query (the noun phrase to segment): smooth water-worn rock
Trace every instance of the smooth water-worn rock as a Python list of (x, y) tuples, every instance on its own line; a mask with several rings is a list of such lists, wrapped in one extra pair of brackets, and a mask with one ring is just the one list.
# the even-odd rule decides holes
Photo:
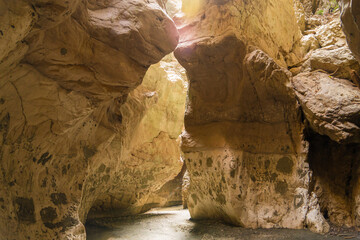
[[(291, 73), (281, 66), (293, 65), (302, 56), (295, 51), (300, 45), (300, 35), (291, 1), (254, 2), (243, 5), (242, 1), (218, 4), (209, 1), (197, 15), (187, 15), (178, 22), (180, 29), (180, 43), (174, 54), (187, 71), (190, 83), (189, 94), (185, 116), (185, 130), (182, 135), (182, 148), (190, 178), (187, 202), (192, 218), (199, 219), (203, 218), (222, 219), (228, 222), (250, 228), (303, 228), (306, 223), (318, 224), (313, 230), (321, 233), (330, 230), (320, 211), (320, 206), (310, 200), (310, 182), (312, 173), (307, 162), (308, 144), (304, 139), (300, 109), (291, 84)], [(278, 28), (276, 23), (267, 18), (275, 13), (283, 21), (282, 28)], [(233, 16), (237, 16), (240, 20), (234, 24)], [(227, 10), (233, 14), (227, 15)], [(261, 39), (267, 39), (266, 44)]]
[[(157, 2), (140, 0), (132, 1), (28, 1), (0, 1), (0, 151), (0, 239), (85, 239), (84, 224), (90, 211), (89, 217), (99, 216), (98, 208), (102, 210), (101, 215), (135, 213), (142, 212), (149, 196), (180, 172), (182, 165), (177, 138), (182, 129), (186, 87), (181, 73), (177, 79), (178, 70), (168, 71), (172, 62), (167, 60), (157, 65), (155, 70), (150, 70), (149, 77), (142, 88), (134, 90), (141, 82), (149, 66), (156, 63), (175, 48), (178, 42), (178, 32), (173, 22)], [(149, 130), (143, 134), (142, 129)]]

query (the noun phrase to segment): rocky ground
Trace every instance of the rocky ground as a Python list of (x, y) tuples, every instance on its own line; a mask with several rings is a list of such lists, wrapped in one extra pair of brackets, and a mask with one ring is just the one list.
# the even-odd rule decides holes
[(271, 229), (246, 229), (223, 224), (222, 222), (208, 220), (196, 221), (190, 219), (189, 211), (177, 207), (162, 209), (155, 209), (144, 214), (124, 218), (102, 219), (95, 220), (97, 226), (89, 225), (86, 227), (88, 240), (136, 240), (140, 239), (145, 240), (163, 239), (170, 240), (210, 240), (215, 239), (220, 240), (233, 240), (238, 239), (255, 240), (280, 240), (284, 239), (301, 240), (318, 240), (327, 239), (331, 240), (350, 239), (360, 239), (360, 235), (355, 231), (351, 230), (333, 228), (329, 234), (325, 235), (321, 235), (313, 233), (307, 230)]

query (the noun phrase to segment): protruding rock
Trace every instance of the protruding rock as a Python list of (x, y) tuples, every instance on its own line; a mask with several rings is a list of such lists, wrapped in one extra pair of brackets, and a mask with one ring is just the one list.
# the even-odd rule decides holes
[(360, 116), (360, 91), (355, 85), (348, 80), (345, 80), (332, 77), (325, 73), (319, 72), (312, 72), (308, 73), (302, 73), (293, 78), (293, 83), (299, 100), (306, 118), (314, 131), (322, 135), (327, 135), (334, 141), (341, 143), (360, 143), (360, 128), (359, 124)]

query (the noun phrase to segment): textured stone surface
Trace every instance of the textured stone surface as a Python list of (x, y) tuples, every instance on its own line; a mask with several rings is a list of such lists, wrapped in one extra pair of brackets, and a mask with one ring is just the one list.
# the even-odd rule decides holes
[[(90, 210), (89, 218), (100, 215), (97, 209), (103, 210), (102, 215), (117, 213), (125, 214), (141, 212), (150, 194), (156, 191), (166, 182), (172, 179), (179, 173), (182, 166), (177, 138), (182, 129), (186, 87), (180, 68), (176, 69), (171, 59), (159, 64), (149, 71), (149, 76), (141, 88), (134, 90), (141, 82), (149, 66), (159, 61), (174, 49), (178, 41), (178, 34), (173, 22), (156, 1), (61, 1), (0, 1), (0, 158), (0, 239), (85, 239), (84, 223)], [(142, 133), (142, 129), (149, 129), (146, 133)]]
[[(309, 208), (309, 187), (311, 172), (306, 161), (307, 153), (307, 144), (303, 139), (300, 112), (290, 81), (291, 75), (286, 69), (279, 67), (293, 64), (298, 56), (292, 49), (296, 49), (301, 36), (295, 17), (292, 3), (285, 1), (257, 1), (245, 4), (239, 1), (217, 3), (204, 1), (203, 10), (194, 15), (187, 15), (178, 22), (180, 29), (180, 43), (174, 54), (187, 71), (190, 83), (185, 119), (185, 130), (182, 135), (182, 148), (190, 178), (190, 185), (187, 190), (188, 198), (187, 202), (192, 218), (212, 218), (221, 219), (234, 224), (252, 228), (303, 228)], [(282, 28), (278, 28), (276, 23), (267, 18), (275, 13), (282, 22)], [(325, 224), (319, 209), (314, 208), (319, 219)], [(262, 42), (263, 36), (267, 36), (267, 42)], [(326, 228), (317, 230), (323, 232)], [(235, 21), (235, 17), (242, 20)]]
[(344, 34), (341, 27), (341, 23), (339, 18), (338, 15), (335, 15), (332, 20), (327, 22), (325, 20), (322, 25), (319, 26), (314, 29), (316, 33), (316, 37), (319, 41), (320, 46), (323, 47), (334, 45), (338, 47), (346, 46), (346, 42)]
[(307, 138), (311, 142), (309, 152), (310, 166), (313, 171), (313, 188), (318, 198), (321, 210), (330, 221), (336, 225), (340, 226), (351, 227), (356, 226), (357, 228), (360, 226), (359, 217), (360, 213), (359, 208), (359, 179), (360, 143), (352, 143), (340, 144), (332, 140), (327, 136), (322, 136), (309, 130)]
[(360, 13), (360, 3), (359, 1), (347, 0), (341, 0), (340, 2), (342, 11), (341, 12), (341, 18), (343, 30), (346, 36), (349, 47), (353, 53), (354, 53), (358, 60), (360, 60), (360, 29), (359, 23)]
[(360, 143), (360, 128), (359, 124), (360, 110), (360, 92), (358, 88), (348, 80), (339, 79), (331, 77), (327, 74), (319, 72), (314, 72), (312, 73), (302, 73), (293, 78), (293, 83), (299, 100), (306, 118), (308, 120), (311, 127), (315, 132), (328, 136), (334, 141), (341, 143)]
[(315, 34), (306, 34), (308, 35), (304, 35), (301, 40), (301, 45), (304, 52), (304, 53), (308, 53), (309, 51), (314, 50), (320, 47), (319, 41), (316, 37)]
[(187, 0), (183, 2), (183, 11), (186, 16), (177, 21), (179, 29), (182, 45), (186, 44), (190, 45), (195, 41), (216, 39), (216, 38), (232, 34), (250, 44), (260, 48), (282, 66), (290, 65), (294, 65), (301, 57), (300, 47), (299, 43), (301, 36), (301, 32), (297, 24), (293, 3), (287, 0), (269, 1), (262, 1), (258, 0), (250, 3), (241, 0), (225, 1), (199, 0), (195, 1)]
[[(221, 80), (229, 85), (216, 89), (227, 89), (221, 106), (217, 101), (211, 109), (206, 109), (202, 101), (221, 97), (222, 92), (216, 92), (198, 83), (208, 80), (207, 76), (215, 74), (208, 69), (208, 73), (202, 72), (196, 77), (189, 75), (191, 79), (195, 79), (199, 85), (192, 88), (190, 83), (190, 93), (191, 98), (188, 103), (185, 121), (186, 129), (182, 137), (182, 145), (191, 181), (189, 191), (188, 207), (193, 218), (219, 218), (238, 225), (254, 228), (260, 227), (265, 228), (279, 227), (290, 228), (303, 228), (308, 209), (308, 191), (311, 174), (306, 161), (306, 143), (302, 139), (302, 127), (296, 101), (289, 83), (289, 73), (285, 70), (278, 67), (266, 54), (257, 50), (246, 55), (237, 63), (241, 72), (232, 74), (237, 80), (229, 78)], [(224, 50), (232, 44), (227, 39), (217, 45), (217, 49), (222, 49), (224, 54), (229, 54)], [(204, 52), (199, 44), (194, 51), (200, 58)], [(181, 63), (186, 67), (196, 65), (195, 62), (185, 62), (179, 57)], [(231, 102), (231, 96), (237, 92), (238, 100)], [(217, 70), (221, 69), (221, 64), (216, 62)], [(235, 43), (240, 44), (239, 40), (232, 39)], [(318, 211), (319, 219), (324, 220)], [(181, 56), (181, 52), (177, 52), (177, 56)]]
[(351, 79), (351, 74), (353, 71), (358, 72), (360, 71), (360, 65), (347, 46), (340, 47), (330, 46), (328, 47), (320, 48), (315, 50), (308, 55), (308, 59), (303, 65), (303, 71), (309, 71), (322, 70), (327, 72), (333, 76), (340, 78), (347, 79)]
[(302, 33), (303, 32), (305, 31), (306, 24), (305, 19), (305, 15), (306, 15), (304, 7), (300, 0), (294, 0), (294, 4), (295, 14), (297, 21), (298, 24)]

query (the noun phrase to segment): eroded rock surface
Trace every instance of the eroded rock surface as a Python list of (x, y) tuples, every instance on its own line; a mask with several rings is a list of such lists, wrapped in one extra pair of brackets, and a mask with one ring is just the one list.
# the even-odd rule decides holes
[[(294, 65), (302, 56), (297, 51), (301, 35), (295, 17), (292, 3), (285, 1), (257, 1), (245, 4), (241, 1), (234, 1), (218, 3), (204, 1), (203, 9), (196, 14), (187, 15), (179, 22), (180, 30), (180, 43), (174, 54), (187, 71), (190, 82), (189, 93), (185, 117), (185, 130), (182, 135), (182, 147), (190, 178), (187, 202), (192, 218), (217, 218), (239, 225), (252, 228), (303, 228), (306, 222), (311, 223), (315, 218), (319, 220), (319, 226), (314, 227), (315, 231), (324, 232), (328, 231), (328, 226), (320, 212), (320, 207), (310, 201), (310, 187), (311, 173), (307, 160), (308, 145), (302, 133), (304, 127), (302, 123), (300, 110), (290, 81), (291, 73), (281, 66)], [(278, 24), (266, 18), (276, 13), (283, 22), (282, 26), (290, 27), (278, 29), (274, 27)], [(309, 212), (310, 202), (312, 207)]]
[(342, 12), (341, 10), (341, 18), (343, 30), (346, 36), (349, 47), (353, 53), (354, 53), (358, 60), (360, 60), (360, 29), (359, 23), (360, 13), (360, 3), (359, 1), (347, 0), (340, 0)]
[[(150, 194), (177, 175), (182, 167), (177, 137), (181, 130), (186, 88), (184, 81), (170, 77), (165, 67), (157, 66), (160, 70), (140, 89), (134, 90), (141, 82), (149, 66), (159, 61), (176, 47), (178, 40), (176, 27), (157, 1), (59, 1), (20, 1), (0, 1), (0, 128), (1, 134), (0, 189), (0, 239), (85, 239), (84, 223), (91, 208), (90, 216), (97, 216), (99, 207), (104, 210), (103, 215), (114, 213), (134, 213), (142, 211)], [(146, 134), (141, 133), (141, 129), (149, 129)], [(175, 90), (174, 95), (169, 94), (170, 89)], [(162, 121), (169, 116), (167, 124)]]
[(340, 79), (332, 77), (325, 73), (319, 72), (313, 73), (302, 73), (293, 78), (293, 83), (299, 100), (306, 118), (309, 122), (312, 129), (319, 134), (328, 136), (334, 141), (341, 143), (360, 143), (360, 126), (358, 126), (360, 113), (360, 92), (358, 88), (348, 80)]

